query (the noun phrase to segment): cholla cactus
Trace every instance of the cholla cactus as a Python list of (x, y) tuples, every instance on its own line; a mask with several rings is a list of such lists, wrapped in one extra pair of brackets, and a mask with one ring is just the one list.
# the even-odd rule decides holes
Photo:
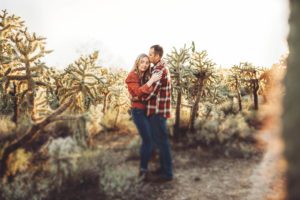
[(230, 91), (226, 81), (228, 74), (227, 69), (217, 68), (219, 69), (216, 69), (215, 68), (213, 81), (209, 81), (203, 91), (202, 96), (205, 101), (208, 101), (213, 104), (220, 104), (230, 99), (232, 100), (233, 96)]
[(254, 104), (254, 109), (257, 110), (258, 110), (258, 98), (259, 82), (260, 81), (259, 77), (263, 70), (257, 67), (256, 67), (250, 63), (246, 63), (248, 62), (244, 63), (240, 63), (239, 72), (240, 72), (241, 80), (242, 84), (249, 90), (252, 92)]
[(242, 111), (242, 100), (240, 88), (241, 88), (241, 69), (241, 64), (237, 65), (234, 65), (230, 70), (230, 75), (229, 75), (227, 83), (231, 90), (233, 90), (236, 94), (237, 100), (238, 98), (239, 111)]
[(39, 73), (38, 70), (45, 65), (38, 60), (51, 51), (45, 51), (45, 38), (37, 37), (34, 32), (32, 35), (27, 32), (28, 29), (22, 30), (12, 37), (11, 36), (11, 40), (15, 43), (17, 48), (17, 52), (20, 57), (19, 59), (21, 67), (14, 70), (21, 73), (22, 75), (15, 77), (15, 80), (24, 80), (26, 84), (26, 88), (23, 95), (27, 97), (29, 113), (33, 113), (34, 103), (34, 98), (36, 86), (37, 83), (35, 82), (34, 77), (38, 77)]
[(120, 81), (122, 77), (120, 76), (121, 74), (116, 73), (108, 69), (103, 69), (102, 72), (103, 75), (105, 75), (105, 81), (102, 85), (98, 85), (97, 87), (97, 91), (101, 94), (103, 95), (103, 107), (102, 111), (104, 115), (105, 114), (107, 110), (108, 104), (108, 102), (110, 98), (113, 93), (111, 89)]
[(11, 71), (12, 67), (16, 65), (16, 61), (18, 57), (13, 44), (10, 40), (10, 37), (22, 28), (24, 22), (20, 18), (13, 15), (8, 15), (7, 11), (4, 9), (0, 15), (0, 96), (2, 100), (0, 104), (1, 110), (2, 113), (6, 114), (10, 113), (14, 111), (14, 97), (10, 94), (14, 90), (7, 91), (14, 85), (10, 84), (9, 75)]
[(110, 108), (115, 110), (117, 111), (113, 126), (115, 129), (117, 126), (118, 118), (121, 111), (126, 112), (129, 108), (130, 104), (128, 95), (126, 87), (124, 83), (124, 81), (127, 75), (127, 72), (121, 69), (114, 72), (114, 73), (116, 77), (116, 82), (110, 88), (111, 93), (109, 98)]
[[(175, 47), (173, 50), (170, 54), (167, 55), (167, 61), (171, 75), (172, 75), (172, 89), (177, 93), (176, 110), (175, 118), (174, 131), (174, 136), (177, 140), (178, 139), (180, 132), (179, 127), (180, 129), (180, 115), (182, 96), (183, 92), (188, 89), (187, 86), (187, 77), (191, 76), (192, 74), (190, 70), (188, 70), (188, 65), (190, 57), (190, 49), (193, 48), (194, 42), (191, 48), (186, 48), (186, 45), (178, 51)], [(174, 92), (171, 93), (174, 94)]]
[(206, 51), (196, 52), (196, 51), (192, 53), (191, 65), (191, 69), (193, 73), (193, 81), (192, 90), (194, 90), (195, 94), (195, 99), (191, 114), (190, 123), (190, 130), (194, 132), (194, 125), (197, 112), (198, 114), (200, 99), (203, 91), (206, 85), (214, 81), (215, 76), (214, 75), (214, 69), (215, 63), (212, 62), (208, 57), (208, 55)]
[[(19, 17), (11, 16), (7, 16), (6, 11), (3, 11), (3, 15), (1, 15), (1, 26), (3, 27), (1, 31), (1, 39), (3, 38), (1, 45), (1, 67), (0, 75), (1, 83), (1, 88), (4, 84), (4, 92), (7, 93), (8, 86), (14, 85), (15, 106), (14, 110), (15, 120), (17, 119), (19, 110), (18, 105), (22, 104), (25, 109), (33, 118), (34, 114), (34, 101), (35, 91), (38, 85), (45, 86), (45, 83), (41, 81), (36, 81), (35, 78), (41, 75), (39, 71), (42, 68), (46, 66), (38, 60), (51, 51), (45, 51), (45, 38), (37, 37), (35, 33), (31, 34), (28, 33), (26, 27), (24, 30), (23, 23)], [(8, 57), (10, 59), (3, 59)]]
[(51, 68), (45, 66), (39, 71), (40, 75), (39, 77), (35, 78), (35, 83), (40, 86), (43, 86), (36, 89), (36, 91), (34, 109), (34, 120), (40, 120), (44, 118), (50, 114), (52, 110), (53, 110), (59, 107), (58, 95), (57, 91), (60, 85), (58, 83), (58, 78), (61, 74), (58, 70)]
[(75, 100), (71, 106), (70, 111), (77, 113), (79, 113), (87, 111), (92, 103), (95, 103), (98, 98), (99, 94), (96, 89), (98, 85), (103, 83), (103, 77), (100, 76), (99, 68), (96, 63), (98, 57), (98, 53), (97, 51), (92, 54), (86, 57), (82, 56), (76, 61), (73, 64), (69, 65), (64, 74), (62, 74), (60, 81), (62, 85), (58, 90), (58, 95), (60, 98), (60, 103), (64, 103), (66, 101), (70, 98), (75, 98)]
[(14, 61), (15, 60), (17, 56), (13, 45), (9, 39), (12, 35), (19, 31), (24, 25), (24, 21), (21, 21), (20, 17), (18, 17), (14, 15), (8, 15), (7, 11), (3, 10), (1, 15), (0, 13), (0, 61), (1, 69), (6, 69), (10, 63)]

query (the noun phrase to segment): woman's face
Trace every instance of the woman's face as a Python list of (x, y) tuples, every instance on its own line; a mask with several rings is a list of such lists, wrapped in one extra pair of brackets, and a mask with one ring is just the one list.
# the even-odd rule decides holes
[(141, 72), (145, 72), (149, 67), (150, 66), (150, 62), (148, 58), (149, 57), (143, 57), (140, 61), (138, 66), (138, 70)]

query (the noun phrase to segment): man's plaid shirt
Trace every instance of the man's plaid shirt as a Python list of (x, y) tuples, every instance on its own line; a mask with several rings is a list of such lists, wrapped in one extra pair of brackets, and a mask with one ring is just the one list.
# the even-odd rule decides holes
[(158, 73), (156, 72), (163, 71), (162, 78), (161, 80), (153, 84), (154, 89), (153, 90), (147, 97), (142, 100), (148, 101), (147, 102), (146, 106), (147, 112), (147, 116), (153, 115), (154, 114), (158, 114), (166, 118), (170, 118), (171, 106), (171, 81), (170, 74), (168, 69), (165, 65), (163, 61), (161, 61), (151, 68), (151, 74)]

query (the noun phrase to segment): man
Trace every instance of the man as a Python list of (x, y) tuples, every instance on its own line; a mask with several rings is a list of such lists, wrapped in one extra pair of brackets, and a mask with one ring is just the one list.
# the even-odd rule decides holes
[(153, 84), (154, 90), (143, 100), (147, 101), (146, 107), (151, 127), (151, 131), (153, 138), (154, 143), (158, 149), (160, 158), (159, 178), (155, 181), (160, 182), (172, 181), (173, 177), (171, 152), (168, 138), (167, 119), (170, 118), (171, 94), (171, 82), (170, 75), (169, 71), (162, 60), (163, 53), (163, 49), (160, 45), (155, 45), (150, 48), (149, 55), (149, 60), (154, 66), (151, 67), (151, 74), (157, 73), (162, 71), (162, 76), (161, 80)]

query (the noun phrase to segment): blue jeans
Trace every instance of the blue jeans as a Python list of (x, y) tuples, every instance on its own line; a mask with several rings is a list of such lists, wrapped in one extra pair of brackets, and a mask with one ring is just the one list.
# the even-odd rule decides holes
[(143, 171), (147, 171), (148, 169), (148, 163), (150, 159), (152, 152), (153, 147), (152, 142), (151, 132), (149, 120), (146, 115), (144, 110), (136, 108), (132, 108), (131, 111), (133, 120), (135, 124), (142, 139), (142, 143), (140, 149), (140, 170)]
[(167, 120), (163, 117), (159, 115), (155, 114), (149, 117), (149, 118), (151, 129), (152, 137), (155, 145), (158, 149), (159, 150), (160, 162), (160, 166), (162, 173), (163, 174), (161, 174), (163, 178), (173, 178), (172, 166), (172, 162), (170, 146), (168, 139)]

